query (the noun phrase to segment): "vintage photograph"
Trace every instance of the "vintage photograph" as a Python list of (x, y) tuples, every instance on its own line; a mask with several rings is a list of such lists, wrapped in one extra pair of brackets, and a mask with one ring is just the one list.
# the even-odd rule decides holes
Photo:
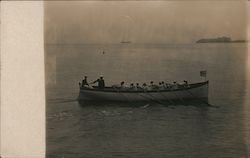
[(246, 158), (250, 156), (249, 122), (250, 118), (249, 98), (248, 31), (248, 19), (247, 1), (188, 1), (44, 1), (44, 20), (46, 95), (46, 158), (177, 158)]

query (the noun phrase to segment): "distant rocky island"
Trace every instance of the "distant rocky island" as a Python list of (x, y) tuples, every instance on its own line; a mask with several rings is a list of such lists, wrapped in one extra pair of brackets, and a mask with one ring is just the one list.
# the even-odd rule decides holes
[(207, 38), (201, 39), (195, 42), (198, 43), (244, 43), (248, 41), (244, 40), (233, 40), (229, 37), (220, 37), (216, 38)]

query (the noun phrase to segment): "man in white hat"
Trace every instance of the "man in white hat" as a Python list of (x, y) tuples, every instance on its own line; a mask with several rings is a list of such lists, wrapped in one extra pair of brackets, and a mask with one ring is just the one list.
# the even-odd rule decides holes
[(98, 88), (100, 89), (104, 89), (105, 87), (105, 82), (102, 75), (101, 74), (100, 78), (92, 82), (91, 84), (95, 84), (94, 83), (98, 82)]

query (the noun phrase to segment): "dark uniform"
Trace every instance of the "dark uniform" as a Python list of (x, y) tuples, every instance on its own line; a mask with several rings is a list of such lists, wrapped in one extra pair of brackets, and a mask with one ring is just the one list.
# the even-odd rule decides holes
[(88, 85), (87, 80), (88, 79), (83, 79), (82, 82), (82, 86), (87, 85)]
[(87, 81), (87, 77), (85, 76), (86, 77), (82, 80), (81, 87), (82, 87), (86, 85), (89, 85)]
[(93, 82), (94, 83), (98, 82), (98, 88), (103, 89), (105, 86), (105, 82), (103, 78), (104, 77), (100, 77), (100, 78)]

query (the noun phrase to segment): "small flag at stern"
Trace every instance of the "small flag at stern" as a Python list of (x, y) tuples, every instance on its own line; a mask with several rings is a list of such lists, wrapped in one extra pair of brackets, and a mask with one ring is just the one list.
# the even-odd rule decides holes
[(203, 70), (205, 71), (200, 71), (200, 76), (205, 77), (206, 77), (207, 71)]

